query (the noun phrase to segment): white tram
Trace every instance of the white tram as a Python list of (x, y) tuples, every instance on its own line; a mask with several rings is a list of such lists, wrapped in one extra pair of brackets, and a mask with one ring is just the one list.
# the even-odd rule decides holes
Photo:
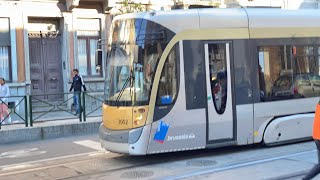
[(103, 105), (103, 122), (100, 127), (99, 134), (102, 146), (110, 151), (135, 155), (140, 155), (200, 149), (233, 145), (243, 145), (257, 143), (264, 143), (269, 145), (311, 138), (312, 125), (316, 103), (320, 94), (320, 10), (298, 10), (294, 11), (275, 9), (201, 9), (148, 12), (116, 16), (112, 24), (108, 47), (105, 87), (105, 101)]

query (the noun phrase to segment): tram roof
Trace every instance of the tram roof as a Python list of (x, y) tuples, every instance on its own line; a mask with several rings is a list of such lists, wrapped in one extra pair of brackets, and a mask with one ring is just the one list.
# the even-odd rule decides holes
[(206, 9), (195, 9), (183, 10), (161, 11), (156, 11), (122, 15), (115, 19), (124, 18), (142, 18), (150, 20), (160, 24), (168, 28), (177, 33), (189, 29), (222, 28), (248, 28), (248, 22), (250, 28), (289, 28), (312, 27), (320, 27), (320, 11), (311, 9), (295, 10), (288, 10), (265, 8), (235, 8), (217, 9), (210, 8)]

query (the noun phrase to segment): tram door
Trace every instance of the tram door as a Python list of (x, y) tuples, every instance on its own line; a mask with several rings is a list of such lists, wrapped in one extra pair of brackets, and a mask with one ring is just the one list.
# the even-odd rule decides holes
[(208, 129), (207, 141), (210, 143), (225, 141), (231, 141), (234, 137), (234, 129), (232, 95), (230, 68), (230, 51), (231, 43), (227, 42), (228, 43), (211, 43), (205, 44), (206, 79), (207, 83), (207, 94), (208, 112), (207, 131)]

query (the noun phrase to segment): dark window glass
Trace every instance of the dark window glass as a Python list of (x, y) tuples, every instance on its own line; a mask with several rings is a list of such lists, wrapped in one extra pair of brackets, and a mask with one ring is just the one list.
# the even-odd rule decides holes
[(317, 48), (313, 46), (269, 46), (267, 47), (259, 47), (259, 79), (261, 100), (266, 101), (283, 100), (297, 98), (302, 98), (318, 96), (320, 95), (320, 87), (318, 91), (319, 73), (319, 58), (317, 54)]
[(177, 65), (177, 54), (176, 50), (178, 49), (177, 45), (173, 48), (169, 54), (163, 67), (159, 83), (157, 95), (157, 105), (167, 105), (172, 104), (175, 99), (177, 95), (178, 80)]
[[(174, 33), (162, 26), (151, 21), (143, 19), (124, 19), (113, 22), (112, 26), (111, 35), (108, 42), (108, 50), (105, 85), (105, 92), (106, 104), (111, 105), (131, 106), (134, 105), (148, 105), (153, 83), (153, 79), (157, 68), (158, 62), (162, 55), (162, 53), (165, 48), (174, 35)], [(169, 74), (170, 69), (165, 66), (165, 68)], [(171, 64), (171, 58), (167, 63)]]
[(186, 102), (186, 110), (194, 109), (198, 109), (207, 107), (206, 80), (205, 60), (204, 53), (204, 47), (203, 42), (199, 41), (183, 41), (184, 65), (185, 84)]
[(211, 88), (214, 106), (218, 114), (223, 114), (225, 110), (227, 99), (227, 81), (226, 50), (226, 45), (224, 44), (210, 44), (208, 45), (209, 55), (209, 63), (211, 84)]

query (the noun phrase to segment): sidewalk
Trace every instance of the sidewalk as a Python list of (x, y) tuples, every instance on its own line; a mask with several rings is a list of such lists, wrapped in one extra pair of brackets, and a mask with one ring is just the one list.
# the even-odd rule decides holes
[(79, 119), (69, 119), (57, 120), (41, 121), (34, 122), (33, 127), (25, 127), (25, 124), (14, 124), (2, 125), (0, 132), (0, 145), (2, 144), (22, 142), (40, 140), (70, 136), (74, 135), (97, 134), (98, 136), (98, 128), (101, 123), (101, 116), (96, 117), (88, 117), (85, 122), (80, 122)]

